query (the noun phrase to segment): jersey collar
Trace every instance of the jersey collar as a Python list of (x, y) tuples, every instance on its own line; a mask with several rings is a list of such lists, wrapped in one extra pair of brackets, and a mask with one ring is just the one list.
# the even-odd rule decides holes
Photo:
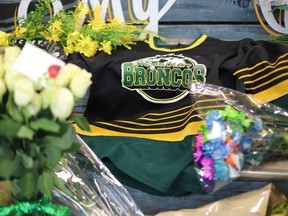
[(157, 37), (150, 37), (149, 40), (149, 47), (155, 50), (169, 52), (174, 52), (186, 50), (189, 50), (198, 46), (204, 42), (207, 38), (207, 35), (201, 35), (191, 43), (186, 45), (182, 44), (182, 46), (177, 48), (172, 44), (170, 44), (166, 43), (159, 38)]

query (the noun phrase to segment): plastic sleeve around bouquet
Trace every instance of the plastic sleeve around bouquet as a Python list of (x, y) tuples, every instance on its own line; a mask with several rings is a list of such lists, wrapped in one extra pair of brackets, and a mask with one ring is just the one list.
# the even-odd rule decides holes
[(64, 181), (65, 185), (65, 190), (55, 188), (53, 194), (53, 202), (69, 207), (73, 216), (126, 216), (135, 215), (142, 216), (143, 214), (134, 202), (127, 191), (111, 173), (80, 137), (77, 137), (78, 141), (82, 146), (79, 152), (67, 154), (57, 168), (56, 175)]
[(288, 112), (272, 104), (267, 103), (263, 103), (252, 96), (233, 90), (209, 84), (193, 83), (190, 90), (191, 99), (197, 116), (203, 123), (199, 129), (195, 139), (195, 144), (193, 147), (193, 155), (196, 169), (202, 186), (209, 193), (216, 191), (231, 181), (239, 177), (244, 167), (248, 164), (253, 166), (257, 166), (275, 156), (288, 156)]

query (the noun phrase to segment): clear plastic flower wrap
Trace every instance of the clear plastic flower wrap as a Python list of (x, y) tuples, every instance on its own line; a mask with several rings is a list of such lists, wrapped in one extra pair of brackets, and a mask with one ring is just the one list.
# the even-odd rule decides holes
[[(216, 191), (231, 181), (239, 177), (245, 165), (257, 166), (273, 157), (284, 156), (288, 157), (288, 111), (272, 104), (264, 103), (249, 95), (233, 90), (209, 84), (197, 83), (193, 83), (190, 90), (191, 99), (195, 105), (194, 110), (197, 110), (197, 116), (204, 122), (199, 129), (195, 139), (195, 144), (193, 147), (193, 155), (196, 169), (202, 186), (209, 193)], [(205, 102), (205, 106), (210, 108), (196, 107)]]
[(55, 188), (53, 192), (53, 202), (69, 208), (72, 216), (129, 216), (131, 215), (140, 216), (144, 215), (134, 202), (127, 191), (121, 183), (112, 175), (108, 169), (92, 151), (81, 138), (77, 136), (78, 141), (81, 145), (81, 150), (75, 153), (66, 154), (62, 161), (58, 165), (56, 175), (65, 182), (65, 187), (60, 189)]

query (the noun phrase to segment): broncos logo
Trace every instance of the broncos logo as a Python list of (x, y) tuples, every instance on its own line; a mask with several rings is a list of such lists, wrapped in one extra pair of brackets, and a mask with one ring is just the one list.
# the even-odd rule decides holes
[(188, 94), (188, 90), (192, 82), (206, 82), (206, 68), (204, 64), (199, 64), (194, 60), (181, 55), (168, 54), (166, 55), (158, 55), (130, 62), (125, 62), (121, 64), (122, 78), (122, 86), (132, 91), (136, 91), (147, 100), (157, 103), (170, 103), (175, 102), (186, 96)]

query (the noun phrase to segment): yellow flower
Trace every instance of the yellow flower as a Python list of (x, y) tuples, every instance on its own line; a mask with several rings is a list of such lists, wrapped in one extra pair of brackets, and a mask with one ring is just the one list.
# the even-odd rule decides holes
[(60, 38), (63, 32), (62, 26), (62, 22), (60, 20), (56, 20), (47, 28), (49, 29), (40, 33), (46, 40), (55, 42), (59, 42), (60, 40)]
[(126, 25), (120, 22), (117, 18), (113, 18), (112, 20), (109, 20), (110, 22), (106, 24), (107, 28), (112, 30), (113, 29), (115, 31), (120, 32), (121, 35), (121, 32), (125, 31), (126, 33), (126, 28), (125, 30)]
[(111, 43), (111, 41), (104, 41), (99, 44), (101, 45), (99, 49), (101, 51), (103, 51), (108, 54), (111, 55), (112, 48)]
[(85, 18), (89, 11), (89, 8), (87, 4), (86, 3), (83, 7), (83, 4), (80, 0), (77, 6), (75, 11), (74, 26), (76, 29), (80, 29), (82, 26), (84, 22)]
[(89, 22), (89, 26), (91, 26), (91, 28), (95, 31), (100, 31), (105, 28), (106, 25), (104, 21), (96, 19), (93, 19), (93, 20)]
[(60, 32), (62, 33), (63, 31), (62, 26), (62, 22), (59, 20), (55, 20), (51, 26), (49, 28), (51, 31)]
[(71, 54), (75, 52), (75, 46), (73, 45), (69, 45), (63, 48), (63, 49), (66, 55), (67, 55)]
[(103, 8), (102, 6), (96, 6), (94, 10), (94, 17), (98, 19), (101, 18), (101, 12)]
[(67, 39), (67, 45), (76, 44), (80, 36), (80, 32), (77, 30), (73, 32), (68, 34)]
[(96, 6), (94, 10), (94, 18), (89, 22), (89, 26), (90, 25), (92, 29), (97, 31), (98, 29), (98, 31), (105, 28), (105, 24), (106, 24), (104, 19), (101, 16), (102, 6)]
[(52, 41), (56, 42), (60, 41), (60, 38), (62, 34), (62, 32), (58, 30), (54, 30), (52, 33), (52, 38), (51, 36), (52, 40)]
[(110, 23), (115, 24), (120, 24), (121, 23), (118, 18), (114, 17), (111, 21), (110, 19)]
[(97, 51), (98, 47), (98, 46), (97, 42), (93, 41), (90, 36), (83, 37), (85, 36), (81, 35), (75, 51), (77, 51), (83, 54), (88, 57), (91, 57), (95, 55)]
[(62, 33), (60, 32), (55, 31), (51, 32), (47, 31), (42, 32), (40, 33), (46, 40), (51, 41), (57, 42), (60, 41), (60, 37)]
[(27, 28), (16, 26), (14, 33), (15, 33), (16, 38), (22, 38), (24, 33), (27, 32)]
[(2, 31), (0, 31), (0, 46), (4, 46), (5, 47), (9, 45), (9, 36), (11, 35)]

